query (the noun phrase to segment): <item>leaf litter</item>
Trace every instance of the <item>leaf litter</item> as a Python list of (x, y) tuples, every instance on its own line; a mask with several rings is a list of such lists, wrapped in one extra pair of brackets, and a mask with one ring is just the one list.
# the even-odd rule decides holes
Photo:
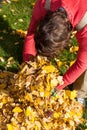
[(71, 91), (67, 89), (65, 90), (58, 91), (56, 95), (55, 96), (51, 96), (52, 91), (58, 83), (62, 83), (59, 70), (58, 69), (58, 65), (57, 67), (52, 64), (52, 62), (45, 57), (38, 56), (33, 60), (35, 61), (30, 61), (26, 63), (22, 63), (22, 64), (18, 73), (14, 73), (6, 71), (0, 71), (0, 130), (75, 130), (75, 129), (79, 124), (83, 122), (82, 113), (83, 115), (83, 110), (81, 104), (76, 101), (76, 92), (75, 90)]

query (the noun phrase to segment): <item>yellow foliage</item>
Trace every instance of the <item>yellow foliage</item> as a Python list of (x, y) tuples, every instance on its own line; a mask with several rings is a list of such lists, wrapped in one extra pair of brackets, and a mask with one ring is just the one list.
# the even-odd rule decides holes
[[(38, 56), (33, 60), (35, 61), (30, 61), (26, 63), (23, 63), (20, 67), (20, 71), (16, 74), (14, 74), (6, 72), (0, 72), (0, 82), (3, 86), (3, 80), (6, 85), (6, 87), (1, 91), (0, 92), (0, 108), (2, 109), (0, 115), (0, 128), (3, 129), (2, 125), (4, 121), (4, 129), (13, 130), (40, 130), (44, 129), (45, 130), (74, 130), (79, 123), (82, 123), (82, 112), (83, 112), (81, 104), (80, 104), (75, 100), (76, 96), (76, 91), (64, 90), (58, 91), (55, 96), (52, 96), (52, 92), (58, 83), (63, 83), (62, 78), (59, 74), (59, 69), (52, 65), (52, 64), (47, 58)], [(12, 122), (9, 124), (5, 123), (7, 122)], [(8, 83), (9, 80), (9, 85)]]
[(75, 62), (75, 60), (70, 62), (70, 66), (72, 66)]
[(58, 112), (54, 112), (54, 116), (53, 114), (54, 118), (58, 118), (60, 116)]
[(58, 61), (57, 63), (58, 67), (61, 67), (63, 63), (61, 62), (63, 61)]
[(23, 111), (20, 107), (15, 107), (12, 111), (15, 113), (19, 113)]
[(33, 102), (33, 98), (31, 94), (27, 93), (26, 94), (24, 98), (28, 101)]
[(27, 33), (26, 31), (20, 30), (16, 30), (16, 34), (17, 34), (21, 35), (19, 36), (25, 38)]
[(73, 100), (74, 99), (75, 99), (77, 95), (77, 91), (73, 90), (74, 91), (66, 90), (65, 92), (65, 96), (64, 94), (65, 98), (69, 98)]
[(31, 3), (32, 6), (36, 5), (35, 4), (35, 2)]
[(78, 46), (74, 46), (70, 48), (70, 52), (74, 52), (78, 51), (79, 47)]
[(31, 111), (32, 111), (31, 107), (27, 107), (25, 113), (26, 116), (30, 116), (32, 114)]
[(52, 73), (58, 71), (53, 65), (47, 65), (49, 66), (44, 66), (42, 67), (43, 73)]
[(50, 97), (50, 91), (46, 91), (44, 94), (45, 97)]
[(13, 126), (11, 124), (7, 124), (7, 129), (10, 130), (14, 130)]

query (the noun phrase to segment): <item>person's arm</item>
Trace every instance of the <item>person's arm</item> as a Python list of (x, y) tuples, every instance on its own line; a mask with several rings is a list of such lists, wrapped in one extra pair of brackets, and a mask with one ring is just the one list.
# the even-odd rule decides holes
[(63, 85), (59, 85), (56, 87), (59, 91), (60, 90), (64, 88), (75, 81), (87, 68), (87, 26), (80, 32), (78, 32), (76, 36), (79, 44), (79, 49), (76, 62), (70, 67), (68, 71), (64, 74), (63, 78), (64, 84)]
[(34, 38), (34, 34), (37, 24), (41, 17), (45, 15), (46, 11), (44, 7), (44, 3), (42, 3), (42, 0), (37, 0), (35, 4), (35, 6), (33, 10), (32, 16), (28, 30), (27, 35), (25, 39), (23, 51), (23, 61), (28, 61), (30, 58), (31, 57), (36, 55), (35, 43)]

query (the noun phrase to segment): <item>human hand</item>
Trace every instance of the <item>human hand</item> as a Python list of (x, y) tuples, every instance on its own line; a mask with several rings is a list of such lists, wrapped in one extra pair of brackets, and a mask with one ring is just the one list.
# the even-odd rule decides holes
[(58, 78), (58, 85), (52, 90), (51, 95), (52, 96), (56, 96), (57, 92), (62, 89), (62, 85), (64, 85), (63, 76), (58, 76), (57, 80)]
[(57, 89), (55, 88), (54, 88), (51, 93), (52, 94), (50, 95), (55, 97), (57, 93)]
[(57, 90), (61, 90), (65, 87), (67, 86), (66, 82), (64, 81), (63, 76), (58, 76), (58, 85), (56, 87)]
[(51, 96), (55, 97), (59, 91), (63, 89), (66, 85), (64, 83), (63, 85), (59, 85), (52, 90), (51, 92)]
[(23, 56), (23, 60), (24, 62), (33, 61), (34, 57), (33, 55), (29, 54), (24, 54)]

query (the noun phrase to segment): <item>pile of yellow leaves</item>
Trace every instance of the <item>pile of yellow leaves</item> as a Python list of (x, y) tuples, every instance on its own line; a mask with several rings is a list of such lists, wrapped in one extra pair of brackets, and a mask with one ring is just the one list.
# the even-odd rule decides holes
[(83, 121), (82, 116), (82, 109), (81, 104), (76, 101), (75, 99), (76, 95), (76, 91), (62, 90), (58, 92), (55, 96), (51, 96), (51, 93), (55, 86), (60, 82), (58, 77), (60, 73), (59, 74), (58, 68), (52, 65), (52, 64), (47, 58), (38, 56), (33, 60), (35, 61), (30, 61), (27, 63), (23, 63), (20, 67), (20, 71), (16, 74), (14, 74), (10, 72), (0, 72), (0, 123), (0, 129), (3, 130), (75, 130), (76, 126)]

